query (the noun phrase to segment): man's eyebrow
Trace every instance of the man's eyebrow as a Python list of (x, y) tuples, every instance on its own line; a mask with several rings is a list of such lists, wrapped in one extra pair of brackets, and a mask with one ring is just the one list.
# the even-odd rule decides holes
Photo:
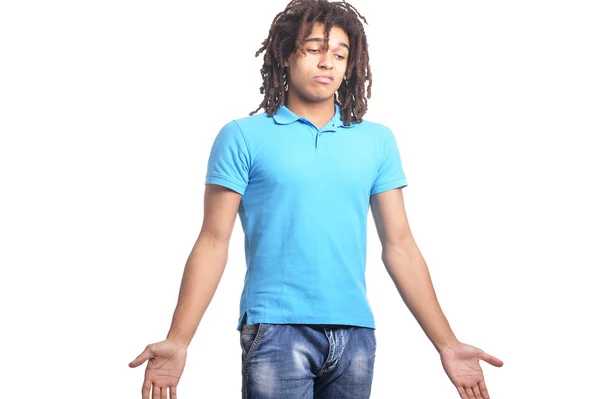
[[(324, 41), (322, 38), (314, 37), (316, 38), (311, 38), (304, 40), (307, 42), (315, 42), (324, 43)], [(339, 46), (344, 47), (349, 51), (349, 45), (343, 42), (340, 42)]]

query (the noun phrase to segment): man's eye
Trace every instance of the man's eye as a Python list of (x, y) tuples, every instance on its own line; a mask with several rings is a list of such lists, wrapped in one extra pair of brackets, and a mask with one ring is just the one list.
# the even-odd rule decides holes
[(342, 60), (346, 58), (345, 57), (341, 55), (336, 55), (336, 57), (338, 60)]
[(320, 51), (317, 49), (308, 49), (309, 52), (313, 53), (317, 53)]

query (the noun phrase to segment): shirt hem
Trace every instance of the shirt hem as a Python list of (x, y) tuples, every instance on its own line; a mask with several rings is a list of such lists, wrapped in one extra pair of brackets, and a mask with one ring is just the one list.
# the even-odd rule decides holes
[[(370, 328), (375, 330), (375, 324), (373, 319), (354, 319), (352, 318), (336, 319), (317, 317), (307, 317), (301, 318), (297, 317), (293, 318), (259, 317), (253, 317), (255, 318), (248, 317), (246, 322), (248, 325), (257, 323), (278, 324), (309, 324), (332, 325), (344, 325)], [(238, 323), (238, 331), (241, 329)]]
[(396, 188), (401, 187), (401, 188), (407, 186), (407, 182), (406, 178), (401, 178), (389, 182), (380, 184), (376, 186), (371, 190), (371, 194), (369, 195), (375, 195), (388, 190)]
[(237, 183), (220, 176), (214, 175), (210, 175), (205, 179), (205, 184), (215, 184), (223, 186), (231, 189), (237, 192), (242, 195), (244, 194), (246, 187)]

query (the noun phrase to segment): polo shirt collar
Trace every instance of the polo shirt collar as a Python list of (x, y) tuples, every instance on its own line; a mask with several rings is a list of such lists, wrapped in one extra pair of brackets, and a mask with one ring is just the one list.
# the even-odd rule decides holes
[[(301, 117), (295, 114), (288, 108), (282, 103), (278, 108), (277, 114), (273, 114), (273, 118), (276, 123), (284, 125), (290, 124), (297, 121), (301, 119)], [(339, 105), (334, 103), (335, 110), (335, 114), (326, 126), (335, 128), (338, 127), (353, 127), (355, 124), (355, 122), (351, 122), (350, 126), (344, 126), (340, 110)]]

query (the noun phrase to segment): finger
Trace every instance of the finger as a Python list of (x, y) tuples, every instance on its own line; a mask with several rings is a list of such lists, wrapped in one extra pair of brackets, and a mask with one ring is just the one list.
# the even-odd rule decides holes
[(468, 387), (470, 388), (466, 388), (466, 391), (469, 399), (476, 399), (473, 391), (472, 388)]
[(490, 355), (483, 351), (481, 351), (479, 355), (479, 358), (494, 366), (499, 367), (503, 366), (503, 361), (491, 355)]
[(150, 381), (145, 379), (142, 388), (142, 399), (150, 399), (150, 394), (152, 385)]
[(160, 397), (161, 393), (161, 389), (158, 385), (154, 384), (153, 383), (152, 395), (152, 399), (161, 399)]
[(476, 399), (483, 399), (483, 397), (479, 389), (478, 385), (476, 385), (472, 388)]
[(167, 397), (168, 391), (168, 387), (163, 387), (161, 390), (161, 399), (168, 399)]
[(484, 399), (490, 399), (490, 398), (486, 385), (484, 381), (481, 381), (479, 384), (479, 389)]
[(459, 392), (461, 399), (469, 399), (465, 390), (462, 386), (457, 387), (457, 388)]
[(129, 363), (129, 367), (133, 368), (136, 367), (140, 366), (142, 364), (147, 360), (151, 358), (151, 351), (148, 345), (141, 354), (135, 359)]
[(177, 399), (177, 387), (175, 386), (169, 388), (170, 392), (170, 399)]

